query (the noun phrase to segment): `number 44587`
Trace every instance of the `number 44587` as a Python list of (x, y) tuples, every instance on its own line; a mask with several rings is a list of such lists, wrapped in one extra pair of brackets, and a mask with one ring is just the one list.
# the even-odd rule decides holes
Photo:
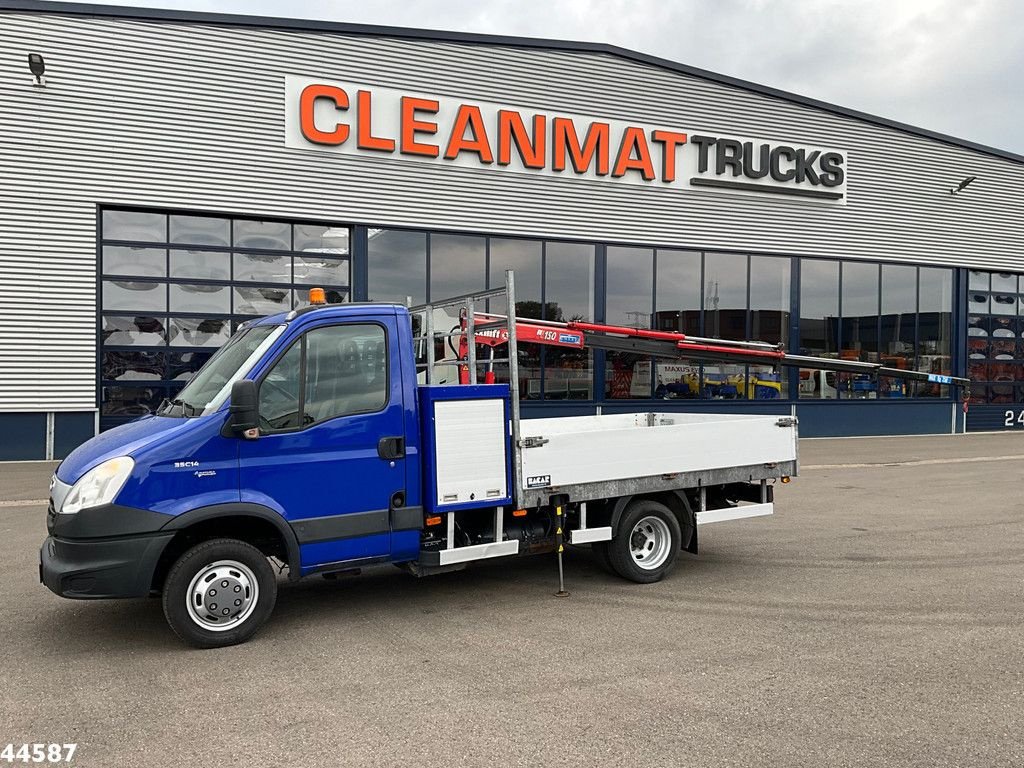
[(77, 743), (63, 744), (45, 744), (41, 743), (16, 745), (8, 743), (0, 752), (0, 761), (8, 763), (20, 762), (25, 763), (48, 763), (71, 762), (77, 747)]

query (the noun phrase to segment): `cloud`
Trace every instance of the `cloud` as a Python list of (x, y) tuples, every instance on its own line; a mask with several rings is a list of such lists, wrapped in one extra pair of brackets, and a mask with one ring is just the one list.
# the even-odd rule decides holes
[(429, 2), (342, 0), (195, 0), (152, 2), (141, 0), (132, 4), (259, 15), (282, 16), (610, 43), (1004, 149), (1024, 154), (1024, 89), (1019, 84), (1024, 71), (1024, 4), (1013, 0), (697, 0), (565, 0), (540, 3), (517, 0), (433, 0)]

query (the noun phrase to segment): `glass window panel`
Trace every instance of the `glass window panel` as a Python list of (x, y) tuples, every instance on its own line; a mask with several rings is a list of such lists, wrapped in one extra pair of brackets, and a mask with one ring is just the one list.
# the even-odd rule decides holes
[(326, 225), (296, 224), (294, 228), (294, 243), (293, 250), (303, 252), (308, 251), (339, 255), (345, 255), (349, 254), (350, 231), (348, 227), (343, 227)]
[[(549, 242), (545, 244), (545, 284), (544, 311), (545, 319), (557, 321), (593, 320), (593, 309), (595, 254), (595, 246), (573, 243)], [(593, 361), (591, 350), (567, 349), (547, 347), (542, 350), (544, 399), (553, 400), (593, 400)], [(530, 379), (527, 383), (529, 397), (539, 396), (540, 383)]]
[[(704, 269), (704, 325), (705, 335), (715, 338), (745, 340), (747, 335), (747, 283), (748, 257), (742, 254), (706, 253)], [(746, 365), (724, 362), (709, 362), (702, 365), (701, 396), (710, 399), (746, 399)]]
[[(654, 284), (654, 249), (608, 246), (606, 253), (607, 264), (606, 293), (606, 323), (645, 329), (651, 328)], [(609, 351), (606, 355), (606, 373), (605, 396), (614, 399), (649, 398), (653, 395), (651, 356)]]
[(268, 315), (291, 310), (291, 290), (286, 288), (254, 287), (233, 287), (234, 314), (261, 315)]
[[(839, 355), (842, 359), (878, 362), (878, 338), (880, 307), (879, 302), (879, 265), (857, 262), (845, 262), (841, 264), (842, 280), (842, 299), (841, 306), (842, 322), (840, 331), (842, 347)], [(860, 399), (873, 399), (878, 397), (878, 382), (869, 374), (838, 374), (839, 396)]]
[[(658, 330), (696, 335), (700, 335), (701, 267), (701, 256), (700, 252), (663, 249), (656, 251), (656, 301), (654, 327)], [(664, 399), (690, 399), (699, 395), (699, 365), (692, 361), (655, 359), (655, 396)]]
[(163, 214), (126, 211), (114, 211), (108, 210), (103, 212), (102, 219), (102, 237), (107, 240), (120, 240), (144, 242), (156, 242), (163, 243), (167, 242), (167, 216)]
[(117, 316), (104, 316), (102, 322), (101, 337), (103, 345), (116, 346), (164, 346), (167, 336), (163, 319), (149, 316), (121, 317)]
[(747, 281), (747, 256), (741, 254), (707, 253), (705, 257), (704, 294), (705, 335), (716, 338), (742, 340), (746, 339)]
[(990, 275), (987, 271), (971, 270), (969, 274), (968, 286), (970, 290), (988, 291), (990, 287)]
[(229, 219), (201, 216), (170, 215), (170, 243), (206, 246), (222, 246), (226, 247), (231, 245), (230, 228), (230, 223)]
[(101, 375), (104, 380), (120, 380), (129, 381), (160, 380), (164, 378), (166, 365), (166, 353), (151, 351), (116, 351), (108, 350), (103, 352), (101, 366)]
[(230, 290), (228, 286), (223, 286), (204, 284), (170, 284), (170, 311), (175, 312), (204, 313), (219, 313), (228, 314), (230, 310)]
[(167, 269), (167, 251), (163, 249), (123, 246), (111, 246), (107, 245), (102, 248), (102, 269), (105, 274), (112, 275), (127, 275), (141, 277), (166, 277)]
[(337, 258), (322, 256), (308, 255), (304, 256), (296, 255), (294, 259), (294, 282), (299, 284), (348, 286), (350, 273), (349, 262), (348, 258)]
[(282, 357), (278, 360), (260, 383), (258, 396), (260, 426), (267, 430), (293, 429), (302, 426), (299, 413), (301, 358), (302, 343), (294, 343)]
[(171, 346), (184, 346), (218, 348), (228, 341), (230, 334), (230, 322), (225, 318), (176, 318), (172, 317), (169, 321), (169, 338)]
[(1017, 275), (1008, 273), (991, 273), (991, 291), (995, 292), (1012, 293), (1017, 293)]
[[(788, 343), (790, 319), (790, 274), (791, 260), (787, 258), (750, 256), (750, 339), (775, 343)], [(772, 400), (788, 397), (787, 377), (783, 370), (776, 370), (769, 366), (748, 365), (745, 397), (749, 399)]]
[[(953, 271), (949, 269), (920, 267), (919, 272), (919, 300), (917, 370), (952, 375), (951, 351), (953, 292)], [(949, 396), (949, 387), (930, 383), (919, 383), (916, 392), (917, 396), (944, 397)], [(974, 320), (975, 327), (983, 335), (973, 336), (969, 327), (969, 344), (976, 338), (987, 346), (989, 329), (987, 319), (972, 314), (968, 321)], [(969, 358), (974, 356), (969, 349)]]
[(292, 260), (290, 255), (234, 253), (233, 257), (234, 261), (234, 281), (240, 281), (287, 284), (292, 282)]
[(142, 282), (117, 280), (113, 281), (108, 280), (103, 282), (103, 309), (108, 311), (123, 310), (139, 310), (155, 312), (167, 311), (167, 285), (163, 283)]
[(1014, 294), (1000, 293), (992, 293), (990, 307), (992, 315), (1003, 315), (1005, 316), (1016, 315), (1017, 311), (1017, 296)]
[(291, 225), (283, 222), (251, 220), (235, 220), (233, 226), (233, 245), (237, 248), (272, 250), (291, 250)]
[(665, 331), (700, 335), (701, 257), (700, 252), (659, 249), (657, 253), (656, 310), (655, 329)]
[(457, 235), (432, 234), (430, 238), (430, 296), (432, 300), (439, 300), (483, 289), (485, 285), (485, 253), (486, 241), (484, 237)]
[[(839, 278), (839, 262), (807, 259), (802, 259), (800, 270), (800, 354), (822, 357), (838, 357)], [(831, 372), (801, 369), (799, 373), (799, 394), (800, 398), (827, 399), (836, 397), (835, 374)]]
[(101, 412), (103, 416), (115, 416), (125, 418), (133, 418), (153, 413), (159, 406), (166, 395), (166, 391), (160, 387), (103, 386), (102, 391), (102, 399)]
[(305, 424), (312, 424), (348, 414), (373, 412), (381, 409), (387, 401), (387, 355), (384, 329), (376, 325), (341, 325), (316, 329), (308, 332), (306, 339), (307, 347), (305, 389)]
[(231, 253), (215, 251), (170, 249), (170, 277), (177, 278), (215, 280), (231, 280)]
[[(505, 270), (510, 269), (515, 273), (516, 306), (514, 315), (525, 318), (542, 318), (542, 243), (537, 241), (514, 239), (492, 238), (490, 242), (490, 265), (489, 284), (491, 288), (505, 286)], [(533, 381), (534, 399), (539, 398), (541, 374), (541, 349), (539, 344), (520, 344), (518, 361), (520, 398), (527, 399), (530, 395), (530, 386)], [(507, 314), (507, 307), (504, 297), (489, 301), (489, 311), (500, 314)], [(495, 381), (501, 383), (508, 382), (508, 364), (495, 365)], [(478, 358), (483, 359), (491, 355), (491, 348), (482, 348), (478, 349)], [(503, 357), (507, 348), (500, 347), (494, 350), (495, 357)]]
[[(887, 367), (908, 370), (915, 369), (915, 340), (917, 311), (917, 271), (915, 267), (881, 265), (881, 306), (880, 327), (881, 337), (880, 362)], [(881, 378), (879, 382), (879, 397), (905, 397), (912, 394), (911, 383), (898, 378)]]
[(376, 301), (385, 301), (406, 304), (407, 300), (413, 305), (426, 303), (426, 234), (422, 232), (413, 232), (398, 230), (371, 229), (368, 234), (368, 281), (369, 299)]
[(190, 351), (186, 352), (169, 352), (168, 379), (183, 382), (190, 380), (195, 374), (214, 354), (214, 350), (199, 352)]
[[(490, 243), (490, 262), (489, 285), (492, 289), (505, 286), (505, 271), (509, 269), (514, 270), (517, 305), (515, 314), (520, 317), (541, 318), (541, 296), (542, 244), (538, 241), (513, 239), (491, 238)], [(506, 307), (503, 299), (491, 300), (490, 311), (505, 315)]]

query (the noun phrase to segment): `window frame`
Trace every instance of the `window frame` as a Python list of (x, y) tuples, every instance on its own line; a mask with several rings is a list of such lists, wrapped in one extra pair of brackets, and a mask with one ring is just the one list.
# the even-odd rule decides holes
[(265, 429), (260, 425), (260, 436), (301, 432), (330, 422), (342, 418), (380, 413), (386, 410), (391, 404), (391, 367), (389, 363), (391, 359), (391, 346), (386, 325), (379, 321), (364, 319), (350, 321), (328, 321), (306, 328), (276, 355), (256, 380), (257, 396), (257, 408), (260, 402), (260, 393), (264, 381), (296, 344), (301, 344), (299, 370), (300, 387), (299, 391), (298, 412), (304, 415), (306, 400), (306, 367), (307, 351), (306, 336), (313, 331), (335, 327), (372, 326), (380, 328), (383, 333), (385, 348), (385, 373), (384, 386), (385, 398), (383, 403), (379, 408), (361, 410), (335, 415), (325, 419), (293, 427), (278, 429)]

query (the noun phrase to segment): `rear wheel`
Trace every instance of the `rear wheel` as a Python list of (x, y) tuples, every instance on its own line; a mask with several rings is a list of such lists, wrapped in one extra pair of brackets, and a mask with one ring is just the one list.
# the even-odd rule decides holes
[(174, 632), (184, 641), (196, 647), (209, 648), (238, 644), (250, 639), (268, 618), (276, 602), (277, 588), (276, 576), (265, 555), (251, 544), (231, 539), (215, 539), (198, 544), (186, 551), (171, 568), (163, 587), (163, 607), (166, 619)]
[(681, 544), (681, 530), (677, 519), (671, 510), (658, 502), (640, 499), (630, 503), (620, 519), (617, 536), (609, 543), (608, 554), (612, 568), (622, 577), (638, 583), (652, 583), (660, 580), (670, 572), (675, 563)]

